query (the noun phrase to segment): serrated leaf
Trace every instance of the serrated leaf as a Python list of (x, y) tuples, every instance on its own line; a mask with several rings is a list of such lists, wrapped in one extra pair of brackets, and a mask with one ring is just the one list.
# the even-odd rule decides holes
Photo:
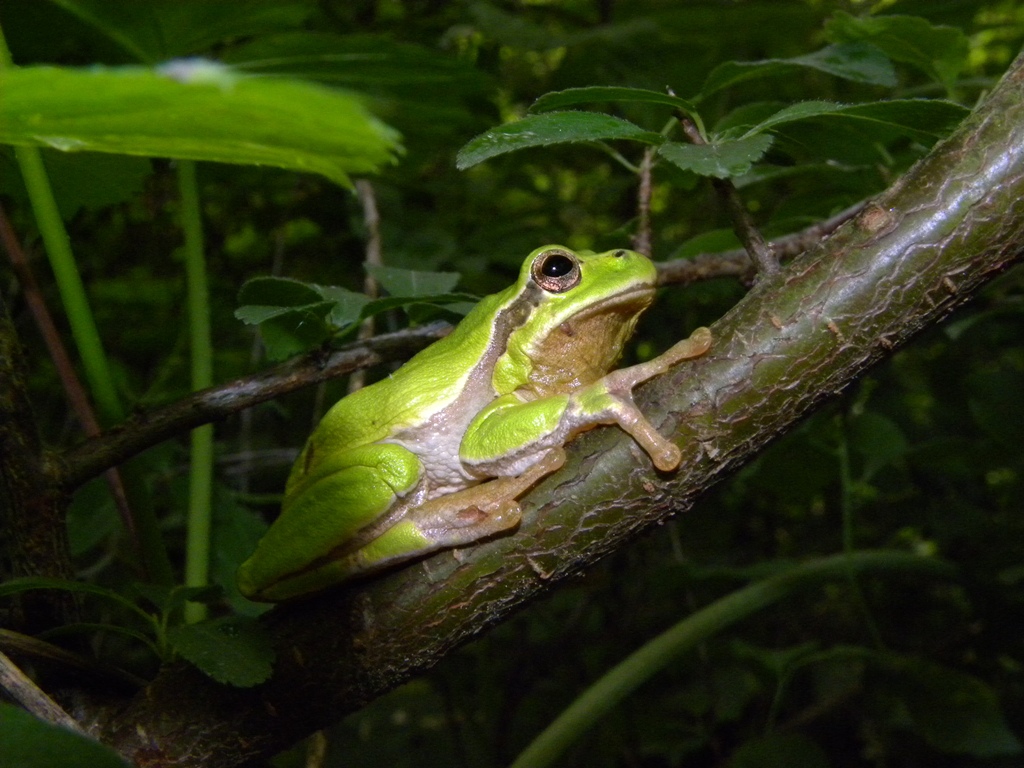
[(788, 75), (801, 68), (812, 69), (855, 82), (891, 87), (897, 84), (895, 72), (890, 61), (879, 48), (864, 42), (853, 42), (829, 46), (813, 53), (788, 59), (771, 59), (744, 62), (730, 61), (719, 65), (709, 74), (701, 90), (701, 96), (706, 96), (739, 83), (756, 79)]
[(772, 144), (771, 134), (762, 133), (735, 140), (716, 141), (705, 145), (697, 145), (674, 142), (667, 143), (658, 148), (658, 154), (682, 169), (691, 171), (700, 175), (718, 178), (727, 178), (748, 172), (752, 164), (761, 158)]
[(825, 25), (825, 34), (833, 42), (867, 42), (882, 50), (890, 59), (911, 65), (944, 84), (947, 90), (951, 89), (966, 63), (969, 50), (969, 40), (961, 30), (951, 26), (935, 25), (921, 17), (897, 15), (883, 15), (856, 17), (843, 11), (838, 11)]
[(691, 102), (672, 95), (656, 91), (639, 88), (592, 86), (588, 87), (573, 88), (544, 94), (536, 100), (530, 108), (531, 112), (545, 112), (583, 104), (614, 102), (635, 102), (659, 104), (670, 106), (691, 113), (696, 110)]
[(380, 265), (366, 264), (365, 268), (387, 292), (395, 296), (401, 296), (410, 298), (440, 295), (450, 293), (456, 286), (460, 278), (460, 273), (413, 270)]
[(267, 680), (272, 673), (274, 654), (268, 634), (261, 624), (247, 617), (233, 616), (177, 627), (168, 632), (167, 638), (173, 649), (182, 657), (218, 682), (240, 687), (251, 687)]
[(364, 309), (371, 300), (367, 295), (336, 286), (316, 286), (316, 290), (328, 301), (332, 303), (327, 318), (327, 322), (336, 329), (342, 329), (362, 319)]
[(469, 141), (457, 154), (456, 166), (462, 170), (495, 156), (530, 147), (545, 146), (560, 143), (627, 139), (657, 146), (665, 140), (660, 134), (648, 131), (627, 120), (601, 113), (576, 111), (563, 111), (528, 116), (520, 120), (490, 130)]
[(955, 103), (943, 100), (908, 99), (873, 102), (861, 104), (844, 104), (820, 101), (799, 102), (781, 110), (747, 131), (745, 137), (792, 123), (811, 120), (843, 120), (861, 124), (866, 127), (884, 128), (898, 135), (904, 135), (928, 142), (945, 134), (968, 113), (967, 109)]
[(260, 325), (279, 318), (293, 316), (296, 322), (305, 322), (311, 317), (321, 318), (335, 305), (329, 301), (321, 301), (315, 303), (294, 307), (289, 306), (245, 305), (237, 308), (234, 313), (237, 319), (248, 325)]
[(329, 302), (324, 302), (310, 308), (288, 311), (259, 323), (260, 334), (267, 358), (272, 361), (279, 361), (308, 351), (323, 344), (334, 335), (337, 329), (327, 323), (326, 317), (333, 304)]
[(66, 151), (93, 151), (146, 156), (275, 166), (292, 170), (318, 173), (344, 186), (350, 186), (349, 173), (371, 173), (393, 160), (399, 150), (397, 133), (371, 116), (355, 95), (297, 80), (247, 77), (213, 61), (177, 60), (156, 68), (132, 67), (75, 69), (42, 66), (8, 69), (0, 73), (0, 142), (17, 145), (49, 147)]
[(0, 768), (88, 768), (129, 768), (129, 764), (111, 749), (82, 734), (43, 721), (15, 706), (0, 701)]
[(269, 276), (259, 276), (246, 281), (239, 290), (238, 301), (240, 305), (262, 305), (278, 307), (300, 307), (319, 302), (325, 299), (318, 286), (295, 279)]

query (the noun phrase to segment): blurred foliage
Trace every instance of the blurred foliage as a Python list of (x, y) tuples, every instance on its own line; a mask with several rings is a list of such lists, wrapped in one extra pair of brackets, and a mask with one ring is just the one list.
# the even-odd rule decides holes
[[(746, 622), (648, 683), (581, 740), (564, 764), (592, 766), (1007, 766), (1019, 764), (1024, 721), (1024, 524), (1018, 516), (1024, 491), (1024, 303), (1024, 273), (1017, 269), (994, 282), (977, 302), (899, 352), (664, 529), (605, 562), (333, 730), (328, 765), (503, 765), (602, 672), (676, 620), (782, 563), (855, 547), (893, 547), (941, 555), (962, 567), (957, 585), (867, 578), (806, 593)], [(636, 226), (636, 176), (645, 144), (613, 141), (614, 153), (582, 142), (531, 147), (456, 170), (456, 152), (477, 136), (528, 115), (538, 97), (588, 85), (666, 91), (694, 106), (708, 131), (728, 139), (796, 102), (863, 104), (928, 97), (971, 106), (1007, 67), (1024, 37), (1024, 9), (1010, 0), (777, 0), (444, 2), (440, 0), (85, 1), (4, 0), (0, 21), (16, 64), (115, 65), (203, 55), (257, 76), (288, 76), (358, 92), (378, 119), (402, 132), (405, 155), (373, 178), (385, 261), (390, 267), (461, 273), (460, 289), (479, 296), (507, 285), (530, 250), (549, 241), (598, 250), (625, 245)], [(169, 402), (189, 392), (177, 186), (168, 160), (47, 151), (44, 156), (124, 399), (137, 407)], [(239, 288), (250, 278), (283, 278), (328, 319), (342, 312), (337, 293), (309, 295), (305, 282), (360, 291), (367, 227), (358, 198), (327, 178), (266, 167), (206, 163), (199, 167), (219, 382), (250, 373), (266, 364), (251, 327), (236, 319)], [(770, 236), (794, 231), (881, 190), (928, 148), (922, 132), (874, 132), (828, 117), (830, 107), (724, 159), (752, 214)], [(219, 424), (213, 570), (234, 611), (253, 612), (234, 591), (233, 572), (274, 512), (291, 461), (324, 407), (345, 392), (343, 382), (282, 398)], [(662, 259), (734, 245), (724, 207), (702, 177), (668, 155), (654, 170), (653, 255)], [(68, 525), (81, 577), (127, 592), (133, 559), (101, 480), (77, 493)], [(646, 357), (725, 312), (745, 291), (733, 280), (717, 280), (665, 292), (639, 328), (635, 355)], [(32, 392), (42, 433), (53, 444), (70, 444), (78, 434), (50, 363), (5, 263), (0, 284), (30, 357)], [(150, 489), (176, 563), (182, 558), (186, 442), (184, 438), (145, 453)], [(28, 240), (47, 302), (59, 308), (9, 148), (0, 148), (0, 196), (18, 232)], [(659, 133), (672, 114), (672, 106), (651, 99), (571, 106)], [(107, 632), (95, 642), (103, 658), (147, 675), (155, 662), (143, 645)], [(203, 657), (202, 639), (178, 638), (196, 656)], [(392, 311), (378, 316), (379, 330), (400, 322)]]

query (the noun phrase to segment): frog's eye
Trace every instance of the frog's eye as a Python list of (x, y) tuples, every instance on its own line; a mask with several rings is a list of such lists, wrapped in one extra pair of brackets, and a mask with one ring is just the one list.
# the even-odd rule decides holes
[(532, 267), (532, 277), (541, 288), (551, 293), (564, 293), (579, 284), (581, 277), (579, 262), (575, 255), (570, 252), (559, 249), (551, 249), (541, 253), (534, 261)]

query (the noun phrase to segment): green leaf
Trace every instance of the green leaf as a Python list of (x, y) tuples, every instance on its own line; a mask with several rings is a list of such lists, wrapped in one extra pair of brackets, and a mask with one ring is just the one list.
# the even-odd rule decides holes
[(628, 139), (654, 145), (663, 143), (664, 139), (660, 134), (648, 131), (626, 120), (605, 114), (592, 112), (567, 111), (528, 116), (518, 121), (489, 130), (468, 142), (458, 153), (456, 164), (460, 171), (495, 156), (530, 147), (544, 146), (560, 143)]
[(267, 276), (260, 276), (246, 281), (239, 290), (238, 301), (240, 305), (262, 305), (281, 308), (299, 308), (322, 302), (325, 298), (316, 285), (290, 278)]
[(744, 135), (749, 136), (797, 122), (816, 120), (856, 122), (866, 128), (880, 128), (897, 135), (904, 135), (929, 142), (943, 135), (970, 111), (955, 103), (943, 100), (908, 99), (873, 102), (861, 104), (844, 104), (821, 101), (809, 101), (796, 103), (779, 111), (748, 130)]
[(811, 54), (787, 59), (771, 59), (745, 62), (729, 61), (719, 65), (709, 74), (701, 90), (702, 97), (739, 83), (761, 78), (784, 76), (802, 68), (815, 70), (856, 82), (891, 87), (897, 84), (895, 72), (890, 61), (880, 49), (867, 43), (856, 42), (829, 46)]
[(890, 59), (911, 65), (937, 80), (950, 90), (966, 63), (969, 50), (969, 40), (962, 30), (949, 26), (934, 25), (922, 17), (894, 15), (870, 16), (859, 18), (839, 10), (825, 25), (825, 34), (832, 41), (841, 43), (866, 42), (882, 50)]
[(113, 750), (81, 734), (43, 721), (12, 705), (0, 701), (0, 768), (128, 768), (128, 764)]
[(327, 322), (336, 329), (342, 329), (361, 320), (364, 316), (363, 311), (371, 300), (367, 295), (336, 286), (315, 286), (323, 298), (331, 303), (331, 308), (327, 315)]
[[(144, 182), (152, 174), (152, 165), (147, 158), (95, 153), (68, 153), (44, 150), (41, 154), (62, 218), (69, 221), (80, 209), (92, 211), (138, 198), (142, 192)], [(11, 171), (0, 170), (0, 194), (8, 194), (18, 200), (27, 201), (28, 197), (11, 151), (6, 147), (0, 147), (0, 169), (7, 165)]]
[(800, 733), (776, 732), (746, 742), (733, 753), (732, 759), (728, 761), (729, 768), (789, 768), (796, 766), (803, 768), (829, 768), (830, 763), (826, 754), (817, 743)]
[(976, 424), (986, 433), (1002, 443), (1005, 449), (1015, 453), (1024, 438), (1024, 399), (1021, 395), (1024, 390), (1024, 373), (1009, 366), (998, 368), (980, 370), (971, 374), (967, 380), (970, 412)]
[(656, 91), (639, 88), (592, 86), (588, 87), (573, 88), (544, 94), (536, 100), (530, 108), (530, 112), (545, 112), (583, 104), (614, 102), (635, 102), (659, 104), (670, 106), (691, 113), (696, 110), (691, 102), (672, 95)]
[(850, 440), (852, 447), (865, 459), (864, 475), (867, 480), (880, 469), (901, 460), (909, 449), (909, 444), (901, 429), (890, 419), (879, 414), (867, 411), (852, 420), (850, 424)]
[(386, 291), (395, 296), (402, 296), (412, 298), (448, 294), (454, 289), (461, 277), (459, 273), (426, 271), (405, 269), (381, 265), (366, 264), (366, 269)]
[(658, 150), (659, 154), (680, 168), (705, 176), (724, 178), (741, 175), (749, 170), (752, 164), (761, 158), (772, 144), (772, 136), (766, 132), (739, 139), (717, 141), (704, 145), (697, 145), (674, 142), (663, 144)]
[(150, 615), (120, 594), (110, 589), (93, 584), (56, 578), (42, 577), (19, 577), (0, 583), (0, 598), (26, 591), (45, 589), (57, 590), (80, 594), (87, 594), (99, 597), (113, 602), (135, 613), (147, 622), (151, 619)]
[(260, 37), (226, 51), (221, 59), (242, 71), (298, 77), (381, 97), (391, 102), (406, 102), (405, 107), (421, 109), (437, 105), (451, 113), (453, 98), (484, 95), (489, 84), (488, 77), (464, 59), (443, 53), (435, 48), (399, 42), (382, 35), (342, 35), (301, 31)]
[(56, 4), (100, 31), (140, 61), (149, 63), (198, 52), (223, 41), (299, 27), (313, 11), (306, 0), (248, 0), (244, 3), (214, 2), (207, 0), (83, 0), (51, 0)]
[(271, 166), (318, 173), (344, 186), (350, 186), (349, 173), (372, 173), (393, 160), (399, 150), (397, 133), (371, 116), (355, 95), (295, 80), (245, 77), (214, 61), (178, 60), (154, 69), (138, 67), (73, 69), (40, 66), (0, 71), (0, 142), (18, 145), (51, 147), (65, 151), (90, 151)]
[(216, 619), (177, 627), (168, 632), (168, 641), (177, 653), (216, 681), (238, 687), (251, 687), (267, 680), (272, 673), (274, 654), (269, 637), (262, 625), (250, 618), (237, 616)]
[(934, 747), (943, 751), (983, 758), (1021, 753), (1021, 743), (1007, 725), (995, 692), (988, 684), (968, 674), (915, 657), (905, 657), (894, 654), (874, 654), (872, 661), (890, 675), (890, 693), (901, 704), (902, 711), (895, 712), (897, 725), (907, 725)]

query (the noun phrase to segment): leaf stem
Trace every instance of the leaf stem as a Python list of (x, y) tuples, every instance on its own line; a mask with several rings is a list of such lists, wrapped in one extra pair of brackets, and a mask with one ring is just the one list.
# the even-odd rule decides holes
[(852, 571), (892, 571), (948, 578), (955, 573), (953, 567), (939, 560), (902, 552), (888, 551), (863, 551), (856, 553), (843, 553), (806, 562), (737, 590), (689, 616), (643, 646), (607, 673), (583, 693), (518, 756), (511, 768), (540, 768), (551, 764), (603, 716), (643, 683), (684, 654), (728, 627), (801, 589), (835, 579), (846, 579)]
[[(212, 385), (212, 348), (210, 322), (209, 293), (195, 163), (181, 160), (178, 164), (178, 178), (181, 201), (181, 219), (185, 237), (184, 247), (187, 288), (187, 305), (190, 333), (192, 390), (204, 389)], [(191, 438), (190, 474), (184, 582), (189, 588), (208, 584), (212, 506), (213, 453), (213, 425), (207, 424), (192, 430)], [(190, 623), (206, 617), (206, 605), (187, 601), (185, 608), (185, 619)]]
[[(117, 393), (113, 377), (65, 228), (39, 150), (34, 147), (14, 146), (15, 155), (57, 285), (91, 392), (103, 420), (109, 425), (123, 419), (124, 411)], [(0, 28), (0, 72), (14, 67), (3, 33)]]

